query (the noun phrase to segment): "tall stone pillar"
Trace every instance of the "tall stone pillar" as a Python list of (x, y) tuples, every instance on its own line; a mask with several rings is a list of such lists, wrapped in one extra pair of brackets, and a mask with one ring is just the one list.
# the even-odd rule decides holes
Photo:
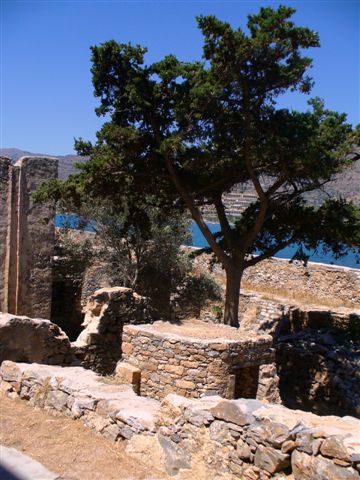
[[(2, 275), (0, 289), (1, 311), (32, 317), (50, 318), (51, 308), (52, 278), (52, 260), (54, 247), (55, 233), (54, 218), (55, 210), (53, 205), (45, 204), (34, 204), (32, 197), (33, 192), (44, 182), (57, 177), (57, 159), (41, 157), (23, 157), (14, 164), (9, 166), (7, 180), (5, 175), (0, 177), (1, 187), (6, 193), (0, 197), (2, 204), (0, 208), (0, 240), (4, 234), (1, 226), (5, 217), (6, 231), (5, 247), (0, 247), (0, 261), (4, 256), (4, 264), (0, 263)], [(0, 168), (0, 172), (5, 171), (5, 164), (8, 165), (3, 158)]]
[(5, 301), (7, 284), (6, 280), (7, 280), (5, 272), (7, 264), (7, 239), (9, 218), (8, 220), (9, 205), (8, 201), (9, 199), (10, 177), (11, 179), (10, 173), (12, 169), (12, 164), (11, 160), (5, 157), (0, 157), (0, 311), (5, 311)]

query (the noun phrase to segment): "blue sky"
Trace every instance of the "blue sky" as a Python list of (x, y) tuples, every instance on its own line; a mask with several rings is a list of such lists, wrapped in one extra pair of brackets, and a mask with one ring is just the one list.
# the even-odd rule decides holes
[[(195, 60), (201, 57), (202, 37), (196, 26), (195, 15), (212, 14), (231, 23), (234, 27), (245, 26), (247, 14), (257, 12), (261, 6), (269, 5), (275, 7), (282, 3), (296, 8), (295, 21), (298, 25), (307, 26), (319, 32), (322, 48), (310, 50), (310, 55), (314, 60), (314, 67), (311, 73), (316, 83), (311, 95), (323, 97), (328, 108), (348, 113), (348, 120), (354, 124), (360, 123), (360, 0), (333, 0), (272, 2), (231, 0), (215, 1), (105, 1), (31, 1), (1, 0), (1, 118), (0, 147), (16, 147), (36, 153), (63, 154), (72, 153), (74, 136), (92, 140), (103, 120), (96, 117), (94, 110), (98, 100), (93, 96), (90, 71), (90, 46), (112, 39), (122, 42), (138, 43), (149, 48), (147, 62), (158, 60), (166, 54), (173, 53), (183, 60)], [(283, 106), (302, 110), (306, 108), (307, 96), (289, 93), (282, 101)]]

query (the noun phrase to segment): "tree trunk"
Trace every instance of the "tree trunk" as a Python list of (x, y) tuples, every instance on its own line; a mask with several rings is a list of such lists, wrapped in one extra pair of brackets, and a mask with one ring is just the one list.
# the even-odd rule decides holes
[(226, 269), (226, 297), (225, 301), (224, 322), (226, 324), (238, 328), (239, 324), (238, 317), (239, 305), (240, 285), (243, 272), (243, 269), (235, 265), (232, 265)]

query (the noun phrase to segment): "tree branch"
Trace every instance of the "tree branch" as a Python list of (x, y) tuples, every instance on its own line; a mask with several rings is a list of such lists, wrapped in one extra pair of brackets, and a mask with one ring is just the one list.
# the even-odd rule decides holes
[(222, 231), (228, 248), (232, 250), (233, 242), (233, 234), (226, 215), (224, 206), (221, 198), (221, 194), (220, 194), (215, 197), (214, 198), (214, 203), (215, 207), (219, 220)]
[(262, 254), (245, 261), (244, 269), (249, 268), (247, 267), (253, 266), (265, 259), (269, 258), (273, 256), (278, 252), (293, 242), (291, 238), (290, 240), (282, 242), (275, 247)]
[(168, 170), (172, 180), (188, 208), (193, 218), (199, 227), (202, 233), (220, 262), (225, 266), (229, 264), (229, 258), (223, 250), (216, 241), (213, 235), (205, 222), (201, 213), (199, 209), (195, 204), (194, 200), (182, 184), (179, 177), (169, 156), (165, 154), (164, 157), (166, 166)]

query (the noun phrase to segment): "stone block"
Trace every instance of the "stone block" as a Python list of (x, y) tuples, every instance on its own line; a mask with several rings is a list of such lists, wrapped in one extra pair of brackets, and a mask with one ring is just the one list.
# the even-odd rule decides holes
[(250, 423), (255, 419), (252, 415), (252, 411), (260, 407), (261, 403), (255, 400), (251, 401), (241, 402), (243, 401), (232, 401), (224, 400), (219, 403), (214, 407), (211, 410), (212, 415), (216, 418), (242, 426)]
[(119, 362), (116, 367), (115, 373), (117, 377), (124, 381), (133, 385), (140, 384), (141, 380), (141, 370), (138, 368), (128, 363), (124, 362)]
[(187, 390), (193, 390), (195, 387), (195, 383), (191, 381), (183, 380), (176, 380), (175, 384), (177, 388)]
[[(324, 440), (321, 446), (320, 450), (322, 455), (326, 457), (334, 457), (341, 460), (349, 461), (350, 455), (344, 445), (342, 438), (338, 436), (333, 436)], [(360, 436), (360, 431), (359, 434)]]
[(289, 467), (291, 462), (289, 454), (285, 454), (278, 450), (271, 447), (266, 447), (259, 445), (256, 451), (255, 456), (254, 462), (257, 467), (261, 469), (265, 470), (271, 474), (281, 471)]
[(315, 457), (307, 454), (307, 453), (296, 450), (292, 452), (291, 463), (293, 473), (295, 480), (355, 480), (359, 479), (359, 475), (354, 468), (345, 468), (336, 464), (330, 460), (319, 455)]
[(182, 375), (184, 374), (184, 368), (183, 366), (175, 365), (165, 365), (164, 369), (165, 369), (166, 372), (181, 376)]
[(122, 351), (123, 354), (128, 355), (132, 354), (133, 350), (133, 347), (131, 343), (129, 343), (123, 342), (121, 347)]

